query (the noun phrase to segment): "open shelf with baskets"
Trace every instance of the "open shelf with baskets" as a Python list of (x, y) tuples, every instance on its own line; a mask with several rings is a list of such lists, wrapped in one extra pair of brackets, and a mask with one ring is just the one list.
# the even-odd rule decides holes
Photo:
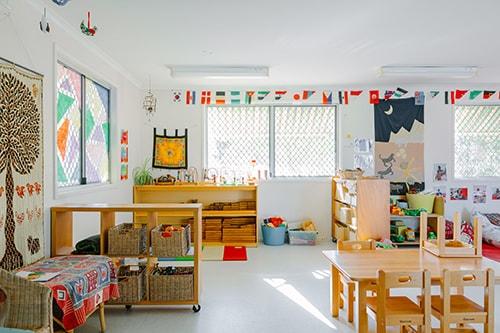
[[(73, 213), (87, 212), (100, 213), (100, 254), (109, 256), (121, 264), (123, 258), (128, 258), (129, 265), (125, 263), (120, 266), (118, 273), (122, 275), (123, 287), (129, 297), (109, 303), (113, 305), (122, 304), (128, 308), (133, 305), (193, 305), (193, 311), (198, 312), (201, 308), (199, 304), (200, 278), (202, 205), (198, 203), (190, 204), (127, 204), (122, 205), (106, 204), (84, 204), (78, 205), (66, 204), (51, 208), (51, 256), (67, 255), (73, 248)], [(176, 218), (183, 217), (182, 223), (190, 223), (185, 229), (191, 232), (186, 237), (192, 240), (192, 247), (188, 240), (189, 251), (182, 256), (160, 257), (153, 256), (151, 250), (152, 240), (151, 231), (161, 224), (159, 216), (167, 217), (171, 212)], [(134, 231), (144, 228), (145, 244), (134, 253), (119, 247), (110, 249), (109, 231), (115, 228), (115, 214), (125, 212), (144, 217), (134, 220), (131, 226), (127, 226)], [(193, 267), (180, 270), (182, 274), (168, 275), (153, 275), (152, 272), (159, 262), (166, 263), (163, 267)], [(137, 267), (140, 272), (127, 272), (120, 267)], [(129, 266), (131, 261), (138, 264)], [(145, 264), (139, 265), (139, 259)]]
[[(199, 184), (169, 185), (154, 185), (134, 186), (133, 193), (134, 203), (186, 203), (195, 202), (203, 204), (202, 219), (202, 227), (201, 232), (204, 245), (226, 245), (256, 247), (258, 239), (257, 206), (257, 185), (218, 185), (201, 183)], [(174, 211), (167, 214), (162, 213), (158, 214), (159, 223), (170, 223), (173, 219), (181, 217)], [(147, 216), (141, 213), (136, 213), (136, 220), (145, 220)]]

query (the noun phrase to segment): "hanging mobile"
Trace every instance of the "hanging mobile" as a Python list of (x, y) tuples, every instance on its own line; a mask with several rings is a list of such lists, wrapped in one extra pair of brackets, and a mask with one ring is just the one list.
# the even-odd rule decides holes
[(40, 23), (40, 29), (42, 32), (46, 32), (49, 33), (50, 31), (50, 26), (47, 19), (47, 15), (46, 8), (44, 8), (44, 12), (39, 23)]
[(87, 14), (87, 24), (86, 26), (84, 20), (82, 20), (80, 27), (83, 34), (87, 35), (88, 36), (94, 36), (97, 30), (97, 26), (91, 27), (90, 12), (90, 10)]

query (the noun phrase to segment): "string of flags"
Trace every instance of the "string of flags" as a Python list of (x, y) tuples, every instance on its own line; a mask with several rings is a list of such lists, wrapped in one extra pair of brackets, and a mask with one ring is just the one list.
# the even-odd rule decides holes
[[(176, 90), (172, 90), (172, 100), (176, 103), (183, 103), (187, 105), (209, 105), (213, 104), (220, 105), (242, 105), (281, 102), (301, 103), (305, 101), (320, 104), (327, 105), (338, 104), (347, 105), (353, 100), (361, 97), (366, 92), (363, 90), (324, 90), (320, 91), (312, 90), (304, 90), (291, 92), (287, 90), (247, 90), (243, 91), (239, 90), (201, 90), (203, 91), (189, 90), (182, 91)], [(412, 94), (407, 90), (398, 86), (395, 90), (367, 90), (368, 99), (370, 104), (379, 104), (381, 100), (385, 100), (414, 97), (416, 105), (424, 105), (426, 97), (432, 99), (440, 95), (441, 91), (437, 90), (432, 90), (425, 92), (420, 90), (416, 91)], [(454, 104), (458, 101), (467, 99), (472, 100), (490, 100), (495, 94), (500, 100), (500, 91), (492, 90), (470, 90), (457, 89), (453, 90), (444, 91), (444, 100), (445, 104)]]

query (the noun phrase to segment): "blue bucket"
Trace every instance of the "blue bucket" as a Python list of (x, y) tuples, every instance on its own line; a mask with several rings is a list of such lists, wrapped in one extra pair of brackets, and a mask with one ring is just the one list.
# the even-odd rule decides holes
[(263, 239), (264, 244), (267, 245), (276, 246), (283, 245), (285, 241), (285, 236), (286, 228), (284, 225), (277, 228), (273, 228), (262, 225), (261, 227), (262, 231)]

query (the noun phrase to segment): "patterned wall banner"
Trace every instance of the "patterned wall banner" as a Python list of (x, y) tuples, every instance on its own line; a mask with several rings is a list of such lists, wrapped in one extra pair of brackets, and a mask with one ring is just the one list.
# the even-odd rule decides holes
[(42, 107), (43, 77), (21, 69), (13, 65), (0, 64), (0, 259), (0, 269), (13, 270), (36, 261), (43, 257), (43, 160)]
[(128, 178), (128, 139), (129, 141), (128, 134), (128, 130), (121, 129), (120, 144), (121, 150), (120, 157), (120, 180), (127, 180)]
[(172, 169), (187, 169), (188, 165), (188, 153), (187, 149), (188, 145), (188, 131), (186, 128), (183, 135), (179, 135), (178, 130), (175, 131), (175, 135), (168, 135), (166, 130), (163, 131), (163, 135), (157, 133), (157, 129), (154, 128), (153, 138), (154, 136), (153, 155), (153, 168)]
[(374, 106), (375, 140), (375, 173), (382, 178), (388, 179), (399, 182), (424, 182), (424, 105), (416, 105), (415, 98), (405, 98), (403, 99), (379, 100)]

